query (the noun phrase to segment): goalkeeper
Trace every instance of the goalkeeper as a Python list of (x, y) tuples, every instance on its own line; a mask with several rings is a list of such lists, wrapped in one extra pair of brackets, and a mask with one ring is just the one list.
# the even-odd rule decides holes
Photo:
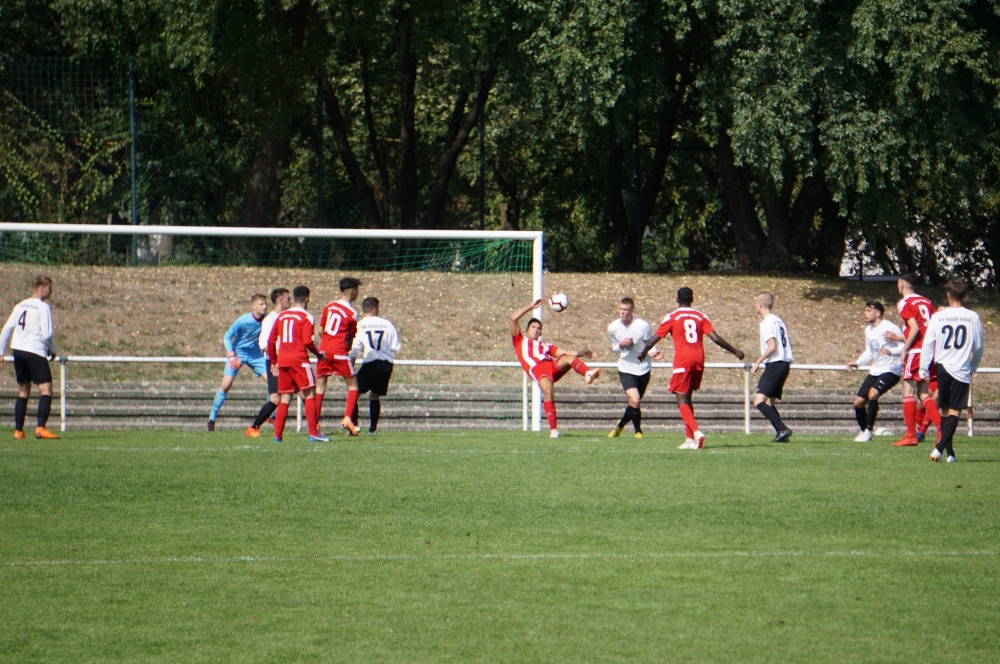
[(242, 365), (248, 365), (258, 378), (266, 376), (266, 363), (265, 358), (259, 346), (259, 338), (263, 321), (267, 312), (267, 297), (262, 294), (254, 294), (251, 299), (251, 311), (238, 318), (225, 333), (223, 340), (227, 355), (227, 363), (220, 387), (215, 396), (207, 425), (207, 431), (215, 431), (216, 418)]

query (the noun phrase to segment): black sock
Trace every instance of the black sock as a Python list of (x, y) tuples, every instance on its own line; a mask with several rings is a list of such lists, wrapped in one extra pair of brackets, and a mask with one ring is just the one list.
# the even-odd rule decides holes
[(633, 408), (632, 421), (634, 428), (636, 432), (641, 432), (641, 407)]
[(377, 430), (378, 423), (380, 415), (381, 405), (380, 400), (370, 400), (369, 404), (370, 414), (370, 422), (369, 431), (373, 432)]
[(787, 428), (784, 424), (775, 408), (765, 402), (761, 402), (757, 407), (760, 413), (769, 420), (777, 434), (783, 431)]
[(876, 400), (872, 400), (868, 402), (867, 411), (867, 428), (874, 433), (874, 426), (879, 410), (879, 402)]
[(254, 429), (259, 429), (263, 424), (274, 412), (277, 408), (277, 405), (269, 401), (267, 401), (261, 408), (252, 425)]
[(14, 412), (15, 420), (15, 429), (18, 431), (23, 431), (27, 413), (27, 404), (28, 402), (27, 398), (22, 398), (18, 397), (15, 402)]
[(957, 429), (959, 422), (958, 416), (950, 415), (941, 418), (941, 439), (935, 447), (939, 452), (943, 452), (947, 451), (948, 455), (953, 455), (952, 439)]
[(353, 411), (351, 415), (351, 420), (353, 424), (357, 427), (358, 423), (359, 413), (359, 407), (356, 401)]
[(620, 429), (625, 427), (629, 422), (633, 420), (634, 414), (634, 410), (629, 404), (625, 409), (622, 417), (616, 427)]
[(867, 418), (867, 413), (863, 407), (855, 407), (855, 414), (857, 422), (862, 432), (868, 429)]
[(48, 395), (42, 395), (39, 399), (37, 418), (37, 427), (45, 427), (51, 413), (51, 407), (52, 397)]

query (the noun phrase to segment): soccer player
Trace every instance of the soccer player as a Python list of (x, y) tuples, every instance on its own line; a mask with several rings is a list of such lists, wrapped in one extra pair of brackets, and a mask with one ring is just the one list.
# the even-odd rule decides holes
[(772, 294), (766, 292), (758, 295), (755, 299), (755, 308), (761, 320), (760, 327), (760, 337), (761, 355), (751, 366), (751, 373), (755, 374), (760, 366), (764, 366), (764, 370), (759, 380), (754, 400), (754, 406), (769, 420), (776, 431), (776, 435), (772, 442), (787, 442), (793, 433), (782, 421), (774, 403), (782, 397), (784, 384), (787, 379), (793, 358), (790, 336), (784, 322), (772, 312), (774, 298)]
[(903, 369), (900, 360), (900, 355), (903, 345), (901, 341), (890, 341), (889, 336), (902, 338), (901, 330), (893, 323), (884, 319), (884, 306), (878, 301), (868, 301), (865, 306), (864, 317), (868, 324), (865, 328), (865, 351), (857, 360), (846, 365), (849, 371), (853, 371), (863, 364), (874, 361), (871, 370), (859, 389), (854, 401), (856, 418), (861, 431), (855, 439), (856, 442), (866, 442), (872, 439), (875, 421), (879, 410), (879, 398), (887, 392), (899, 382)]
[(891, 341), (903, 341), (903, 412), (907, 433), (892, 445), (897, 446), (917, 446), (923, 436), (918, 434), (917, 427), (928, 419), (936, 426), (940, 439), (941, 417), (929, 384), (936, 382), (935, 365), (930, 366), (930, 380), (925, 381), (920, 378), (919, 371), (924, 334), (935, 308), (929, 299), (916, 293), (913, 287), (920, 281), (914, 273), (903, 273), (897, 280), (898, 291), (903, 297), (897, 304), (897, 309), (906, 326), (906, 336), (888, 333), (887, 339)]
[(639, 359), (646, 358), (646, 348), (651, 348), (661, 339), (670, 334), (674, 347), (673, 368), (668, 391), (675, 394), (679, 410), (685, 425), (685, 441), (678, 449), (703, 449), (705, 436), (700, 430), (693, 414), (692, 394), (700, 388), (704, 367), (704, 356), (703, 337), (707, 336), (715, 343), (741, 360), (746, 355), (718, 335), (707, 317), (691, 307), (694, 301), (693, 290), (683, 286), (677, 292), (676, 301), (679, 307), (666, 317), (656, 332), (640, 352)]
[(634, 301), (627, 297), (621, 299), (618, 305), (619, 318), (610, 323), (607, 330), (613, 352), (619, 355), (618, 367), (621, 384), (628, 398), (628, 404), (622, 417), (613, 431), (609, 432), (609, 437), (619, 437), (627, 423), (632, 422), (636, 438), (642, 438), (640, 403), (649, 385), (651, 366), (650, 358), (659, 359), (664, 355), (662, 351), (654, 349), (640, 361), (638, 356), (640, 351), (653, 335), (650, 325), (644, 320), (634, 317)]
[(215, 396), (207, 424), (207, 430), (211, 432), (215, 430), (217, 416), (240, 369), (244, 365), (251, 367), (256, 377), (264, 377), (266, 373), (265, 359), (259, 346), (259, 337), (261, 329), (261, 323), (267, 311), (267, 298), (262, 294), (256, 294), (251, 297), (251, 311), (239, 317), (224, 334), (223, 340), (227, 355), (227, 364), (220, 387)]
[(268, 341), (267, 351), (272, 373), (278, 378), (278, 391), (280, 399), (275, 415), (275, 433), (274, 442), (279, 443), (283, 441), (283, 434), (292, 394), (302, 392), (310, 442), (326, 442), (330, 440), (319, 432), (315, 393), (315, 378), (307, 351), (321, 358), (324, 354), (316, 348), (314, 341), (315, 328), (312, 315), (308, 311), (310, 292), (306, 286), (296, 286), (292, 292), (292, 307), (280, 313), (276, 319)]
[(291, 295), (289, 290), (285, 288), (275, 288), (271, 293), (272, 310), (261, 322), (261, 328), (258, 343), (265, 360), (268, 395), (268, 401), (263, 405), (251, 426), (246, 430), (245, 435), (254, 438), (259, 437), (259, 429), (265, 421), (270, 420), (279, 403), (278, 384), (277, 378), (271, 371), (270, 362), (267, 358), (267, 346), (274, 323), (280, 313), (291, 307)]
[(523, 369), (539, 386), (542, 393), (543, 407), (551, 432), (551, 438), (558, 438), (559, 434), (554, 397), (554, 384), (572, 369), (583, 376), (587, 384), (591, 384), (601, 374), (600, 369), (590, 369), (580, 358), (592, 358), (597, 355), (587, 348), (576, 352), (565, 351), (541, 341), (542, 323), (536, 318), (530, 318), (522, 335), (519, 321), (525, 314), (541, 305), (543, 299), (539, 299), (509, 315), (510, 330), (515, 353)]
[(46, 427), (51, 412), (52, 392), (52, 382), (49, 360), (55, 357), (53, 338), (54, 331), (51, 309), (46, 301), (51, 297), (53, 288), (51, 278), (40, 274), (33, 281), (32, 297), (17, 304), (0, 333), (0, 367), (4, 361), (3, 356), (10, 341), (18, 390), (18, 395), (15, 404), (15, 439), (25, 439), (24, 428), (32, 383), (37, 385), (40, 393), (35, 432), (35, 439), (59, 439), (58, 435), (52, 433)]
[(329, 376), (335, 375), (343, 378), (347, 387), (347, 394), (344, 413), (341, 423), (342, 428), (346, 429), (349, 436), (357, 436), (358, 432), (351, 418), (358, 400), (358, 385), (353, 362), (349, 356), (357, 329), (358, 312), (354, 308), (352, 304), (359, 296), (360, 281), (350, 277), (340, 279), (341, 299), (330, 303), (323, 309), (320, 320), (321, 336), (319, 347), (326, 356), (317, 363), (317, 417), (321, 416), (323, 399), (327, 388)]
[(968, 399), (971, 376), (978, 368), (983, 354), (983, 331), (979, 315), (962, 305), (967, 291), (966, 283), (960, 279), (952, 279), (944, 286), (949, 306), (934, 313), (925, 331), (921, 354), (919, 374), (924, 380), (929, 380), (931, 364), (936, 364), (938, 387), (938, 405), (942, 415), (940, 432), (941, 436), (930, 456), (931, 461), (940, 461), (943, 452), (947, 452), (947, 463), (956, 462), (953, 447), (953, 438), (958, 426), (960, 412), (968, 407)]
[[(368, 432), (371, 436), (376, 434), (381, 410), (380, 397), (387, 395), (389, 383), (392, 375), (395, 355), (402, 347), (395, 327), (390, 321), (380, 316), (379, 310), (380, 304), (376, 297), (367, 297), (362, 302), (363, 319), (359, 322), (351, 353), (351, 358), (363, 357), (361, 367), (357, 374), (358, 394), (370, 393), (369, 399), (370, 421)], [(355, 402), (352, 420), (356, 427), (358, 422), (358, 408)]]

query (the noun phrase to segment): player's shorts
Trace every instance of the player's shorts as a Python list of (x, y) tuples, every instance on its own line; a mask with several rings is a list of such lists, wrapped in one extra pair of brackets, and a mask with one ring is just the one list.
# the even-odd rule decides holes
[(945, 368), (939, 366), (937, 371), (938, 389), (938, 395), (937, 400), (939, 409), (943, 416), (945, 410), (950, 409), (961, 411), (968, 408), (969, 384), (958, 380), (949, 374)]
[[(920, 360), (922, 355), (921, 349), (911, 350), (907, 354), (903, 366), (903, 380), (911, 380), (917, 382), (923, 382), (923, 380), (919, 375)], [(929, 369), (930, 381), (936, 380), (936, 365), (932, 363)]]
[(358, 391), (362, 394), (370, 391), (380, 396), (385, 396), (388, 392), (389, 382), (391, 378), (393, 370), (393, 363), (386, 360), (374, 360), (363, 364), (357, 374), (358, 386)]
[(27, 385), (33, 383), (39, 385), (52, 382), (52, 378), (48, 358), (29, 352), (20, 350), (12, 350), (16, 381), (18, 385)]
[(782, 397), (784, 384), (790, 372), (790, 362), (778, 361), (773, 362), (768, 362), (758, 382), (756, 392), (762, 394), (768, 398), (781, 399)]
[(628, 390), (634, 388), (638, 390), (641, 399), (644, 396), (651, 378), (651, 371), (641, 375), (636, 375), (620, 371), (619, 374), (621, 383), (624, 390)]
[[(241, 363), (241, 367), (248, 366), (253, 370), (256, 378), (267, 374), (267, 363), (266, 358), (262, 357), (249, 358), (237, 356)], [(227, 361), (224, 373), (225, 376), (235, 377), (238, 373), (240, 369), (232, 369)]]
[(865, 378), (856, 395), (867, 400), (871, 389), (875, 388), (880, 396), (885, 394), (901, 380), (901, 375), (890, 372), (886, 372), (877, 376), (870, 374)]
[(294, 394), (301, 391), (315, 387), (315, 377), (311, 363), (305, 363), (300, 366), (284, 367), (279, 367), (278, 386), (278, 394)]
[(272, 374), (270, 361), (265, 360), (266, 374), (268, 394), (274, 394), (278, 393), (278, 377)]
[(351, 377), (356, 375), (354, 367), (354, 361), (345, 355), (335, 355), (331, 358), (321, 357), (317, 363), (316, 375), (319, 377), (336, 376), (341, 377)]
[(538, 383), (542, 377), (548, 377), (553, 383), (557, 382), (568, 373), (569, 369), (559, 369), (554, 361), (548, 360), (537, 363), (528, 374)]
[(668, 388), (668, 392), (673, 393), (684, 393), (689, 394), (700, 389), (703, 373), (703, 368), (693, 367), (674, 367), (671, 379)]

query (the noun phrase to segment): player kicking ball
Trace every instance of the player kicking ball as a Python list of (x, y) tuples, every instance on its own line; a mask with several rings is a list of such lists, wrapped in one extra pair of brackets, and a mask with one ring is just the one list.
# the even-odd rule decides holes
[(773, 402), (782, 398), (784, 384), (790, 372), (790, 368), (793, 358), (790, 336), (784, 322), (772, 312), (774, 301), (773, 294), (764, 292), (755, 298), (755, 308), (761, 320), (759, 328), (760, 336), (761, 355), (751, 366), (751, 374), (756, 374), (759, 367), (763, 366), (764, 370), (759, 380), (753, 404), (771, 423), (775, 430), (776, 435), (772, 442), (787, 442), (793, 433), (783, 422)]
[(679, 307), (668, 315), (655, 333), (640, 352), (639, 359), (644, 360), (648, 351), (660, 340), (670, 336), (674, 346), (673, 369), (668, 391), (675, 394), (679, 411), (685, 426), (685, 442), (678, 448), (699, 450), (704, 448), (705, 437), (694, 418), (692, 396), (700, 387), (704, 370), (704, 356), (703, 337), (707, 336), (716, 344), (741, 360), (745, 357), (744, 352), (734, 347), (716, 333), (707, 316), (691, 307), (694, 300), (692, 288), (682, 287), (677, 292), (676, 301)]
[[(379, 311), (380, 304), (378, 298), (368, 297), (362, 301), (363, 318), (359, 323), (351, 354), (352, 358), (362, 357), (362, 365), (357, 374), (358, 394), (370, 393), (369, 398), (370, 421), (368, 431), (369, 435), (376, 435), (381, 409), (380, 398), (387, 395), (394, 364), (395, 354), (402, 349), (396, 329), (390, 321), (380, 316)], [(352, 416), (353, 423), (357, 426), (358, 420), (358, 408), (356, 404)]]
[(327, 389), (329, 376), (338, 376), (343, 378), (347, 387), (347, 394), (344, 413), (341, 423), (342, 428), (346, 429), (349, 436), (358, 436), (358, 431), (351, 418), (356, 406), (358, 397), (358, 383), (355, 373), (353, 360), (349, 356), (357, 329), (358, 311), (351, 305), (359, 296), (360, 280), (345, 276), (339, 283), (342, 299), (328, 303), (322, 312), (320, 321), (321, 331), (320, 348), (326, 356), (317, 363), (317, 417), (321, 416), (324, 395)]
[(323, 354), (316, 348), (314, 341), (315, 328), (312, 315), (308, 311), (310, 292), (306, 286), (297, 286), (292, 291), (292, 307), (280, 313), (276, 319), (268, 341), (268, 358), (271, 364), (271, 371), (278, 379), (278, 390), (280, 401), (275, 413), (275, 443), (282, 442), (291, 397), (298, 392), (302, 393), (309, 434), (309, 442), (329, 442), (330, 440), (319, 432), (316, 402), (315, 378), (308, 352), (321, 358)]
[(866, 442), (871, 441), (879, 408), (879, 398), (886, 393), (900, 381), (903, 369), (900, 358), (903, 345), (901, 341), (890, 341), (889, 338), (902, 338), (901, 330), (892, 322), (884, 320), (884, 307), (881, 302), (871, 301), (866, 303), (864, 317), (867, 323), (865, 330), (865, 351), (857, 360), (846, 365), (849, 372), (868, 362), (873, 362), (870, 372), (863, 382), (854, 400), (854, 407), (857, 421), (861, 431), (854, 442)]
[(31, 297), (17, 304), (0, 333), (0, 368), (9, 341), (11, 346), (18, 392), (14, 407), (15, 423), (14, 439), (25, 439), (24, 428), (32, 383), (37, 385), (40, 393), (35, 432), (35, 439), (60, 439), (45, 427), (51, 412), (52, 382), (49, 360), (55, 357), (53, 338), (54, 331), (51, 309), (47, 302), (52, 293), (52, 281), (48, 276), (39, 275), (33, 281)]
[(267, 371), (266, 362), (259, 345), (261, 326), (267, 312), (267, 298), (262, 294), (256, 294), (251, 297), (251, 311), (238, 318), (224, 334), (223, 340), (227, 355), (227, 363), (221, 384), (215, 396), (207, 424), (207, 431), (215, 432), (217, 414), (224, 403), (237, 375), (243, 365), (249, 366), (258, 378), (266, 376)]
[(559, 437), (554, 396), (554, 384), (571, 370), (575, 371), (584, 377), (585, 383), (590, 384), (601, 374), (600, 369), (590, 369), (580, 358), (595, 358), (595, 352), (585, 349), (575, 352), (564, 351), (552, 345), (541, 341), (542, 323), (536, 318), (530, 318), (522, 335), (519, 320), (530, 311), (540, 306), (543, 300), (539, 299), (513, 313), (509, 317), (510, 328), (515, 354), (523, 369), (539, 386), (542, 393), (543, 407), (553, 438)]
[(659, 359), (663, 357), (663, 352), (653, 348), (644, 359), (639, 360), (639, 354), (653, 335), (650, 325), (645, 321), (634, 316), (634, 301), (627, 297), (621, 299), (618, 305), (619, 318), (610, 324), (607, 329), (612, 351), (619, 355), (618, 369), (621, 383), (628, 399), (628, 404), (622, 417), (615, 428), (609, 433), (609, 437), (618, 437), (629, 422), (633, 424), (636, 438), (642, 438), (641, 419), (641, 401), (649, 384), (651, 368), (650, 358)]

